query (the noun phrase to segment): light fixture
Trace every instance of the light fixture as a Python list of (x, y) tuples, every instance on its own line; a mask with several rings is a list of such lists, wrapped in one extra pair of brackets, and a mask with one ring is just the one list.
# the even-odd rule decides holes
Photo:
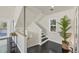
[(51, 6), (50, 11), (53, 11), (54, 10), (54, 6)]
[(54, 8), (54, 6), (50, 6), (53, 8)]

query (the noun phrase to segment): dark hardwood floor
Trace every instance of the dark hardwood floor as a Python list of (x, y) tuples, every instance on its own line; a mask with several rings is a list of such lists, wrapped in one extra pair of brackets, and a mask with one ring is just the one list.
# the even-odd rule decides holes
[(7, 41), (7, 53), (20, 53), (20, 51), (16, 44), (15, 43), (12, 39), (13, 38), (9, 38)]
[[(27, 53), (62, 53), (62, 49), (60, 44), (50, 41), (47, 41), (47, 42), (40, 46), (41, 45), (32, 46), (34, 47), (27, 48)], [(11, 38), (7, 41), (8, 43), (7, 47), (8, 45), (8, 53), (20, 53), (20, 51), (17, 46), (13, 41)]]
[(30, 53), (62, 53), (62, 49), (60, 44), (54, 42), (48, 41), (46, 43), (41, 46), (39, 45), (34, 46), (27, 49), (27, 52)]

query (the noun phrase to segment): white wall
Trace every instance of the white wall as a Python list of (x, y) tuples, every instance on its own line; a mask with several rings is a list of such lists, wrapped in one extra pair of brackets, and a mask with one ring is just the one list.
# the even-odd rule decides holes
[(26, 16), (25, 15), (26, 19), (26, 28), (33, 22), (37, 21), (38, 20), (40, 19), (37, 19), (43, 16), (43, 14), (38, 11), (38, 10), (34, 8), (30, 8), (26, 7), (26, 12), (25, 10)]
[(28, 38), (30, 36), (32, 38), (27, 39), (27, 47), (30, 47), (40, 44), (41, 40), (41, 29), (34, 23), (37, 22), (41, 17), (42, 19), (43, 15), (38, 9), (30, 7), (26, 7), (25, 15), (26, 17), (26, 28), (28, 35), (27, 33)]
[(29, 39), (27, 39), (27, 47), (30, 47), (40, 44), (41, 40), (41, 29), (34, 23), (33, 23), (28, 27), (27, 32), (28, 30), (28, 35), (27, 35)]
[(76, 44), (75, 42), (75, 47), (76, 45), (77, 44), (77, 53), (79, 53), (79, 7), (77, 7), (77, 16), (76, 14), (77, 20), (77, 31), (76, 35), (77, 33), (77, 37), (75, 41), (76, 42), (77, 42)]
[(58, 32), (60, 31), (59, 24), (57, 23), (56, 26), (57, 24), (56, 31), (57, 32), (50, 32), (49, 29), (49, 20), (52, 19), (56, 19), (57, 22), (61, 21), (60, 20), (60, 18), (61, 18), (65, 15), (67, 15), (70, 20), (71, 20), (71, 24), (72, 28), (71, 27), (70, 32), (72, 32), (72, 37), (69, 39), (72, 39), (73, 42), (74, 38), (74, 34), (73, 33), (74, 29), (73, 31), (74, 27), (74, 23), (73, 25), (74, 21), (75, 9), (76, 8), (71, 9), (60, 12), (55, 13), (44, 17), (44, 18), (39, 21), (40, 25), (42, 25), (47, 31), (47, 32), (49, 39), (50, 40), (61, 44), (62, 42), (62, 40), (60, 39), (62, 39), (59, 34)]
[(19, 15), (17, 23), (15, 29), (16, 27), (16, 31), (18, 31), (24, 34), (24, 8), (22, 8), (20, 12), (20, 15)]
[[(18, 23), (16, 22), (21, 21), (19, 20), (20, 19), (21, 12), (23, 8), (23, 6), (18, 6), (15, 8), (15, 12), (13, 17), (13, 20), (14, 20), (14, 26), (16, 31), (16, 27)], [(21, 20), (22, 21), (22, 20)]]
[(15, 6), (0, 6), (0, 18), (4, 18), (6, 20), (7, 19), (11, 19), (9, 20), (13, 19), (14, 14), (15, 10)]
[[(26, 53), (27, 52), (27, 45), (24, 44), (27, 44), (27, 38), (25, 42), (25, 38), (24, 35), (22, 35), (17, 32), (18, 36), (17, 36), (17, 45), (21, 53)], [(26, 48), (25, 47), (26, 46)], [(26, 42), (26, 43), (25, 43)]]
[[(23, 6), (17, 6), (15, 10), (14, 19), (13, 19), (15, 23), (14, 24), (14, 28), (15, 26), (14, 30), (18, 32), (21, 32), (16, 34), (18, 34), (17, 39), (17, 45), (21, 53), (28, 52), (26, 51), (27, 49), (27, 41), (24, 36), (24, 9)], [(19, 34), (22, 33), (23, 35)]]

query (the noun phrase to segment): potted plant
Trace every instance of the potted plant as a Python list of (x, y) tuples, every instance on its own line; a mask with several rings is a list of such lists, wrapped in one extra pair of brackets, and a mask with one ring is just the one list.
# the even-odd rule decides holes
[(59, 23), (61, 31), (59, 32), (61, 37), (63, 38), (62, 43), (62, 52), (66, 53), (69, 52), (69, 44), (68, 39), (71, 35), (72, 34), (67, 31), (71, 28), (70, 23), (70, 21), (67, 16), (64, 16), (64, 17), (60, 19), (60, 23)]

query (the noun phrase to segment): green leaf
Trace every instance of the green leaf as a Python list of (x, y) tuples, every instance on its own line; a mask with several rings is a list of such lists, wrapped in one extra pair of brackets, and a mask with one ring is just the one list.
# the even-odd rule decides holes
[(69, 20), (67, 16), (63, 16), (65, 17), (61, 18), (59, 23), (58, 24), (60, 25), (60, 29), (61, 29), (60, 35), (64, 40), (65, 41), (70, 37), (70, 33), (69, 35), (68, 30), (71, 28), (70, 23), (70, 18)]

